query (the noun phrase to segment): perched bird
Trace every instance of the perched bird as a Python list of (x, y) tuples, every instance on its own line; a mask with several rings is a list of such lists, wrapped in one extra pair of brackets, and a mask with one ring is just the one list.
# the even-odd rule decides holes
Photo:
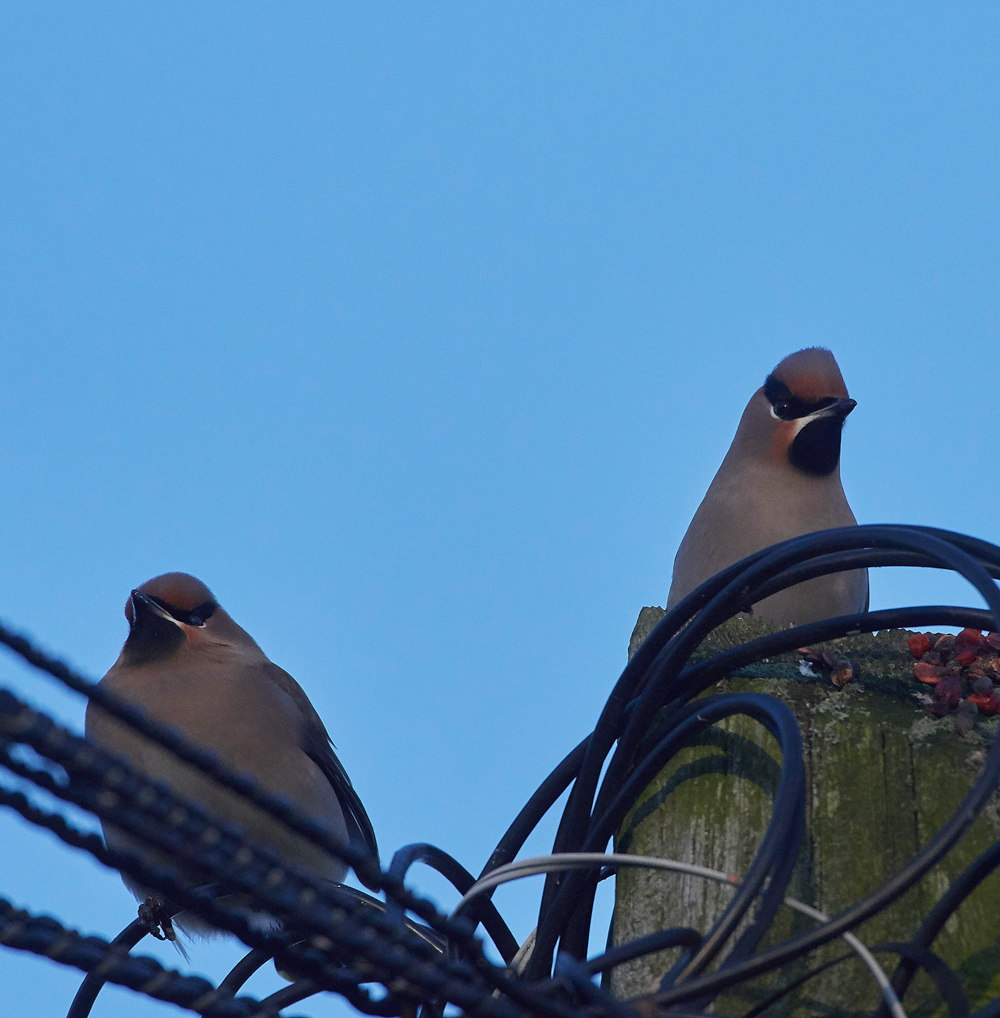
[[(142, 708), (154, 719), (175, 726), (189, 741), (214, 751), (222, 763), (236, 771), (249, 773), (265, 791), (284, 796), (326, 828), (337, 840), (363, 845), (377, 858), (377, 844), (371, 822), (346, 772), (334, 752), (326, 728), (301, 687), (289, 674), (270, 661), (251, 637), (221, 608), (206, 585), (186, 573), (168, 573), (150, 580), (132, 592), (124, 608), (130, 630), (119, 657), (99, 685)], [(150, 776), (167, 782), (178, 795), (197, 801), (220, 818), (240, 824), (250, 837), (271, 846), (287, 859), (326, 879), (339, 882), (346, 874), (346, 865), (162, 748), (142, 737), (90, 702), (86, 715), (86, 736)], [(177, 923), (186, 932), (208, 936), (216, 931), (191, 914), (180, 915)], [(104, 825), (105, 838), (111, 847), (135, 847), (136, 842), (119, 829)], [(170, 920), (160, 914), (149, 921), (152, 932), (159, 925), (171, 940)], [(126, 884), (141, 902), (151, 893), (124, 876)], [(266, 928), (273, 918), (248, 909), (248, 915)], [(154, 895), (147, 902), (146, 919), (158, 902)], [(157, 854), (143, 849), (152, 860)]]
[[(842, 429), (846, 417), (855, 407), (831, 351), (816, 347), (801, 350), (783, 359), (749, 400), (730, 448), (688, 528), (675, 557), (668, 608), (721, 569), (764, 547), (813, 531), (857, 525), (842, 486), (839, 467)], [(868, 570), (855, 570), (815, 578), (773, 595), (753, 605), (754, 616), (781, 627), (868, 610)]]

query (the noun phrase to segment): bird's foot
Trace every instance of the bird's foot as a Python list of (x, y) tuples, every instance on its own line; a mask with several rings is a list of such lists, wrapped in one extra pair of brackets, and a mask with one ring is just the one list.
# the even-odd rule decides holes
[(138, 919), (146, 931), (158, 940), (176, 943), (177, 937), (171, 920), (173, 913), (168, 907), (164, 899), (157, 895), (149, 895), (138, 908)]

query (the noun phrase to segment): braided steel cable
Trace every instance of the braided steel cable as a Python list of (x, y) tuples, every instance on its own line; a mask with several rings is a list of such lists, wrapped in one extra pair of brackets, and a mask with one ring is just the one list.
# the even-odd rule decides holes
[(174, 1004), (209, 1018), (247, 1018), (259, 1012), (261, 1002), (250, 997), (233, 998), (216, 990), (207, 980), (196, 976), (186, 976), (174, 970), (167, 969), (151, 957), (131, 955), (124, 951), (113, 951), (107, 940), (94, 936), (85, 936), (48, 916), (38, 915), (16, 908), (0, 897), (0, 944), (45, 957), (86, 972), (101, 970), (106, 980), (162, 1001)]
[[(74, 841), (100, 861), (134, 877), (141, 884), (164, 892), (170, 901), (199, 915), (214, 926), (233, 932), (252, 947), (273, 949), (285, 968), (307, 973), (324, 987), (339, 992), (358, 986), (341, 963), (356, 957), (355, 967), (387, 985), (404, 986), (407, 993), (430, 1002), (442, 994), (469, 1010), (503, 1018), (511, 1012), (491, 996), (492, 989), (469, 978), (474, 969), (455, 960), (442, 967), (426, 964), (441, 952), (384, 913), (359, 912), (356, 899), (285, 863), (267, 847), (254, 846), (213, 820), (193, 803), (184, 802), (115, 758), (66, 731), (0, 689), (0, 764), (51, 794), (82, 807), (151, 844), (201, 868), (227, 888), (249, 895), (273, 914), (286, 916), (298, 935), (312, 935), (307, 949), (293, 945), (290, 933), (265, 935), (253, 929), (246, 920), (219, 904), (216, 890), (191, 885), (175, 870), (148, 865), (137, 853), (106, 848), (97, 836), (69, 832)], [(9, 742), (15, 738), (65, 769), (70, 779), (63, 785), (44, 769), (28, 765), (10, 755)], [(351, 1001), (357, 1007), (370, 1013), (392, 1013), (366, 994)], [(53, 832), (61, 837), (70, 828), (66, 822)], [(457, 969), (462, 977), (456, 980), (448, 968)], [(162, 822), (163, 816), (175, 822), (170, 828)], [(336, 947), (333, 964), (326, 957)]]
[[(892, 903), (950, 851), (1000, 783), (1000, 751), (991, 746), (980, 777), (940, 830), (893, 878), (837, 915), (764, 951), (759, 944), (783, 901), (804, 824), (802, 752), (797, 723), (780, 701), (754, 693), (700, 697), (711, 684), (734, 670), (775, 654), (854, 633), (939, 625), (1000, 629), (1000, 549), (984, 541), (931, 528), (877, 525), (808, 534), (757, 553), (717, 574), (669, 610), (626, 665), (592, 731), (543, 781), (497, 844), (479, 881), (512, 862), (528, 837), (568, 788), (570, 794), (559, 821), (553, 852), (601, 852), (650, 780), (685, 745), (717, 720), (741, 713), (753, 718), (776, 738), (781, 749), (780, 775), (770, 823), (732, 901), (709, 931), (668, 931), (615, 947), (590, 967), (584, 962), (596, 887), (607, 871), (561, 870), (546, 877), (530, 960), (513, 972), (488, 963), (474, 929), (481, 921), (509, 963), (517, 946), (487, 890), (451, 919), (404, 885), (408, 868), (418, 860), (438, 870), (464, 893), (474, 881), (462, 864), (431, 844), (400, 848), (387, 872), (378, 874), (373, 859), (360, 849), (334, 842), (322, 827), (165, 728), (0, 626), (0, 642), (273, 816), (292, 830), (357, 868), (385, 890), (388, 908), (346, 898), (169, 793), (114, 761), (111, 765), (99, 752), (17, 701), (0, 695), (0, 728), (7, 740), (0, 764), (53, 794), (115, 823), (184, 865), (181, 870), (149, 865), (140, 853), (110, 852), (96, 836), (75, 832), (56, 814), (43, 822), (60, 836), (243, 940), (258, 952), (247, 970), (268, 952), (311, 981), (268, 998), (267, 1007), (296, 999), (311, 986), (341, 993), (361, 1012), (410, 1015), (419, 1002), (426, 1018), (440, 1015), (448, 1002), (484, 1018), (512, 1018), (520, 1013), (565, 1018), (661, 1014), (700, 1011), (722, 990), (775, 971), (851, 930)], [(989, 607), (917, 606), (846, 616), (778, 632), (693, 662), (692, 657), (710, 631), (749, 605), (796, 583), (842, 570), (895, 566), (951, 569), (967, 579)], [(910, 943), (888, 945), (902, 957), (894, 982), (901, 995), (916, 967), (944, 965), (926, 949), (943, 924), (1000, 859), (992, 848), (943, 895)], [(630, 1002), (615, 1001), (589, 981), (594, 973), (662, 948), (675, 941), (688, 951), (657, 993)], [(216, 899), (220, 889), (239, 892), (285, 923), (279, 935), (264, 939)], [(12, 749), (27, 744), (66, 771), (66, 781), (24, 762)], [(388, 993), (376, 999), (361, 984), (379, 981)], [(407, 914), (429, 924), (424, 937)], [(980, 1011), (980, 1018), (1000, 1012), (992, 1003)], [(209, 829), (219, 836), (210, 846), (201, 840)], [(229, 981), (238, 987), (243, 977), (239, 965)], [(194, 876), (212, 881), (212, 889), (194, 884)], [(219, 985), (231, 997), (236, 987)]]
[[(186, 1001), (201, 1001), (204, 1007), (214, 1006), (215, 999), (210, 997), (212, 986), (202, 979), (202, 993), (193, 998), (182, 983), (184, 997), (159, 995), (168, 992), (167, 984), (176, 974), (164, 969), (153, 959), (139, 959), (145, 967), (139, 970), (150, 975), (139, 984), (131, 974), (131, 955), (98, 938), (85, 938), (91, 954), (72, 956), (47, 950), (41, 953), (64, 964), (71, 964), (95, 975), (102, 982), (114, 982), (182, 1006), (191, 1007)], [(13, 809), (28, 821), (53, 833), (67, 845), (87, 851), (106, 865), (170, 886), (170, 872), (143, 867), (136, 857), (104, 849), (103, 843), (97, 835), (77, 830), (60, 815), (46, 812), (34, 806), (23, 794), (0, 788), (0, 804)], [(315, 946), (290, 944), (285, 939), (267, 940), (241, 920), (219, 909), (209, 913), (216, 924), (258, 943), (272, 955), (284, 959), (288, 967), (318, 969)], [(358, 1010), (366, 1014), (391, 1015), (396, 1011), (359, 988), (369, 978), (352, 969), (326, 969), (331, 989), (341, 994)], [(12, 937), (0, 937), (5, 946), (34, 951), (30, 941), (22, 942)], [(234, 992), (220, 984), (217, 994), (220, 1004), (232, 998)], [(92, 1001), (82, 1003), (77, 1013), (87, 1014)], [(183, 898), (183, 891), (178, 888), (174, 892)]]

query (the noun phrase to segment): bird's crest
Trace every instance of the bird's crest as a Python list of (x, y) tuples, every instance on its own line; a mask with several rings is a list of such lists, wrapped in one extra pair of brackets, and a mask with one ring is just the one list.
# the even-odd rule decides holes
[(805, 403), (815, 403), (826, 398), (846, 398), (849, 394), (834, 356), (828, 349), (820, 347), (809, 347), (796, 352), (784, 358), (774, 369), (769, 377), (786, 386), (793, 396)]
[[(142, 584), (138, 590), (160, 602), (166, 607), (176, 609), (184, 614), (209, 603), (216, 604), (215, 599), (209, 588), (194, 576), (180, 572), (172, 572), (155, 577)], [(132, 616), (133, 608), (131, 596), (125, 607), (125, 614), (131, 624), (134, 620)]]

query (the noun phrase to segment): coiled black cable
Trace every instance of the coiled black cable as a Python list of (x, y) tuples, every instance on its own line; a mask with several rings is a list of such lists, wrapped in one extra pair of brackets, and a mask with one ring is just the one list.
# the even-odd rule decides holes
[[(784, 967), (860, 924), (895, 901), (954, 846), (1000, 783), (1000, 751), (994, 743), (972, 788), (934, 837), (894, 877), (828, 921), (762, 951), (759, 946), (785, 896), (804, 826), (804, 774), (800, 735), (793, 714), (777, 700), (758, 694), (702, 695), (713, 682), (756, 660), (844, 635), (890, 628), (953, 625), (996, 630), (1000, 621), (1000, 549), (984, 541), (932, 528), (871, 525), (805, 535), (754, 554), (717, 574), (667, 612), (620, 674), (594, 728), (539, 786), (498, 842), (480, 877), (512, 861), (539, 822), (569, 788), (552, 851), (601, 853), (649, 782), (677, 753), (721, 719), (740, 714), (756, 719), (777, 740), (782, 754), (771, 819), (742, 882), (710, 931), (667, 930), (612, 948), (586, 964), (595, 889), (606, 872), (595, 867), (550, 872), (543, 887), (533, 950), (520, 949), (486, 891), (465, 910), (465, 918), (450, 919), (405, 886), (406, 871), (417, 861), (433, 866), (465, 894), (475, 882), (467, 869), (438, 847), (422, 843), (401, 848), (384, 874), (364, 852), (330, 842), (324, 830), (199, 750), (1, 626), (0, 640), (24, 657), (324, 848), (342, 857), (387, 891), (384, 910), (337, 899), (287, 866), (274, 886), (265, 886), (258, 870), (230, 864), (242, 848), (263, 862), (268, 853), (224, 829), (220, 848), (197, 843), (205, 822), (195, 805), (183, 804), (191, 823), (165, 824), (166, 799), (137, 795), (140, 785), (85, 753), (67, 732), (51, 739), (41, 714), (30, 712), (43, 728), (32, 730), (24, 705), (0, 698), (8, 724), (0, 765), (60, 797), (115, 820), (144, 841), (173, 852), (198, 874), (250, 896), (291, 925), (285, 934), (265, 944), (207, 893), (179, 880), (177, 872), (147, 865), (139, 854), (110, 852), (97, 840), (5, 793), (0, 802), (81, 847), (239, 936), (259, 952), (275, 953), (314, 981), (269, 999), (268, 1007), (299, 998), (311, 985), (341, 993), (360, 1011), (407, 1015), (418, 1000), (429, 1018), (451, 1003), (483, 1016), (547, 1015), (556, 1018), (632, 1015), (632, 1005), (612, 999), (589, 980), (595, 974), (671, 945), (686, 951), (656, 992), (636, 1003), (644, 1014), (702, 1010), (722, 990)], [(703, 660), (691, 661), (705, 637), (725, 620), (779, 590), (836, 571), (897, 566), (949, 569), (965, 577), (989, 608), (917, 606), (844, 616), (764, 636)], [(918, 964), (935, 968), (940, 986), (954, 986), (954, 978), (928, 949), (945, 922), (1000, 860), (996, 845), (974, 862), (938, 901), (910, 942), (890, 946), (902, 956), (893, 981), (902, 994)], [(65, 783), (19, 759), (13, 750), (23, 741), (67, 769)], [(508, 964), (519, 956), (517, 971), (488, 964), (472, 929), (482, 921)], [(408, 912), (427, 923), (448, 949), (443, 953), (411, 923)], [(301, 907), (296, 896), (310, 891), (331, 913)], [(974, 1018), (1000, 1018), (1000, 1001), (975, 1011)], [(362, 982), (381, 981), (387, 994), (377, 998), (363, 989)], [(119, 797), (112, 807), (103, 796), (111, 788)]]

